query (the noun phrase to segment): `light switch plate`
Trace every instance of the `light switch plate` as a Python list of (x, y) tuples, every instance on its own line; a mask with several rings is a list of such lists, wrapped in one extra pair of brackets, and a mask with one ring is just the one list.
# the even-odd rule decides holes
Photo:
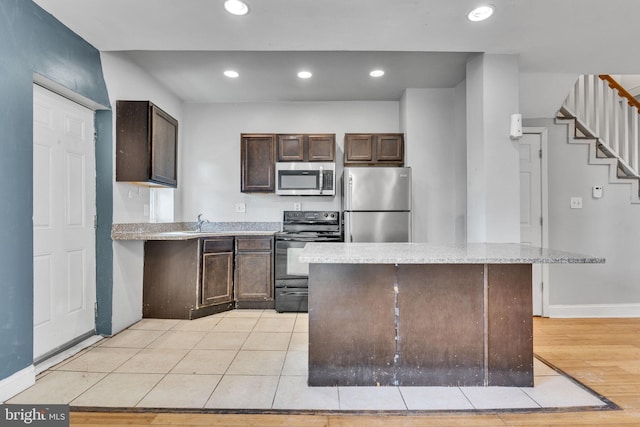
[(571, 197), (570, 201), (570, 205), (571, 209), (581, 209), (582, 207), (582, 198), (580, 197)]
[(246, 211), (246, 207), (245, 203), (236, 203), (235, 206), (235, 211), (241, 213), (242, 213)]

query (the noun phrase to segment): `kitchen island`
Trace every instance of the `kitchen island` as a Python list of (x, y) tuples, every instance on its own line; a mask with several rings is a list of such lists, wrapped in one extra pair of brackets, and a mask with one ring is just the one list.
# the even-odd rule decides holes
[(308, 243), (301, 254), (300, 261), (309, 263), (309, 386), (502, 386), (533, 387), (533, 357), (531, 272), (533, 263), (603, 263), (604, 259), (590, 256), (515, 244), (492, 244), (436, 245), (416, 243)]

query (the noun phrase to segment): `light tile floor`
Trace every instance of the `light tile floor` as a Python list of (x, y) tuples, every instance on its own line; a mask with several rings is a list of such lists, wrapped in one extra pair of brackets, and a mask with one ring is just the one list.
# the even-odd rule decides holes
[(113, 337), (105, 339), (41, 373), (34, 385), (6, 403), (60, 403), (74, 406), (107, 407), (225, 409), (357, 410), (366, 411), (521, 409), (607, 406), (600, 399), (536, 359), (534, 367), (535, 386), (531, 388), (483, 387), (307, 387), (308, 315), (303, 313), (277, 313), (272, 310), (236, 310), (191, 321), (183, 320), (144, 319)]

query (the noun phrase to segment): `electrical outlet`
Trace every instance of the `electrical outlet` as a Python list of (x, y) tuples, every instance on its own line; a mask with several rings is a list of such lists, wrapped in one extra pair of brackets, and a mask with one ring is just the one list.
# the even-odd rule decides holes
[(301, 209), (301, 203), (299, 202), (294, 202), (293, 206), (293, 210), (296, 211), (300, 211)]
[(242, 213), (246, 211), (246, 207), (245, 203), (236, 203), (235, 206), (235, 211), (241, 213)]
[(570, 208), (573, 209), (581, 209), (582, 207), (582, 198), (580, 197), (571, 197), (570, 202)]

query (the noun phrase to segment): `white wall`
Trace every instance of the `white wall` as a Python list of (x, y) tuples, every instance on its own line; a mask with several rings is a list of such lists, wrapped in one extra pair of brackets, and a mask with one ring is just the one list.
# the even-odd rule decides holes
[[(116, 100), (147, 100), (152, 102), (179, 121), (179, 148), (182, 152), (182, 101), (121, 53), (113, 52), (101, 52), (103, 71), (110, 99), (114, 113), (114, 140), (116, 135), (115, 126), (115, 116)], [(145, 211), (145, 204), (149, 210), (150, 199), (148, 187), (114, 181), (114, 204), (113, 223), (149, 222), (149, 215)], [(114, 161), (114, 178), (115, 176), (115, 159)], [(179, 160), (182, 153), (178, 152)]]
[(520, 99), (520, 112), (524, 118), (536, 118), (545, 117), (550, 118), (554, 117), (572, 88), (579, 76), (575, 74), (551, 73), (520, 73), (520, 81), (519, 85)]
[(467, 138), (467, 226), (468, 240), (472, 242), (520, 242), (519, 157), (517, 142), (509, 140), (510, 115), (519, 111), (519, 80), (518, 57), (514, 55), (491, 55), (479, 54), (467, 61)]
[[(413, 242), (447, 243), (456, 241), (459, 215), (457, 197), (461, 194), (466, 195), (466, 181), (464, 177), (464, 159), (458, 156), (460, 141), (456, 134), (455, 89), (406, 89), (401, 100), (402, 121), (406, 140), (406, 165), (412, 167), (413, 209)], [(463, 180), (459, 178), (461, 168), (463, 173)]]
[[(549, 282), (550, 316), (573, 317), (640, 316), (640, 263), (637, 258), (640, 253), (640, 204), (630, 204), (630, 185), (610, 184), (608, 178), (608, 166), (588, 164), (588, 147), (583, 144), (568, 144), (567, 125), (556, 125), (552, 119), (525, 120), (525, 126), (548, 127), (549, 163), (549, 247), (597, 256), (606, 257), (606, 264), (549, 265)], [(570, 197), (583, 197), (583, 209), (569, 209)], [(591, 188), (600, 184), (604, 190), (604, 196), (600, 199), (591, 198)]]
[[(101, 58), (105, 81), (114, 113), (114, 139), (116, 134), (115, 127), (115, 112), (116, 100), (149, 100), (174, 117), (181, 123), (182, 119), (182, 105), (179, 99), (120, 53), (101, 52)], [(144, 249), (143, 242), (113, 242), (113, 291), (112, 314), (112, 332), (116, 333), (142, 318), (142, 282)], [(125, 183), (114, 182), (113, 223), (149, 222), (150, 198), (149, 188)], [(179, 147), (182, 148), (182, 125), (179, 124)], [(163, 190), (170, 193), (176, 190)], [(115, 159), (114, 161), (114, 180), (115, 178)]]
[(467, 242), (467, 144), (466, 101), (466, 80), (456, 86), (454, 98), (454, 110), (455, 122), (454, 139), (455, 143), (452, 155), (454, 159), (454, 175), (453, 180), (457, 191), (455, 197), (455, 242)]
[(611, 76), (632, 95), (637, 97), (640, 93), (640, 75), (613, 75)]
[[(278, 196), (274, 194), (249, 194), (240, 192), (240, 133), (336, 133), (336, 162), (337, 186), (342, 172), (343, 145), (344, 133), (365, 132), (399, 132), (399, 102), (380, 102), (304, 102), (270, 103), (206, 104), (185, 104), (183, 120), (183, 150), (180, 183), (182, 194), (182, 216), (176, 219), (180, 221), (194, 221), (199, 212), (210, 221), (282, 221), (282, 210), (293, 210), (293, 202), (301, 202), (303, 210), (340, 210), (341, 206), (339, 187), (335, 197), (319, 196)], [(235, 205), (238, 201), (246, 204), (246, 213), (235, 213)]]

